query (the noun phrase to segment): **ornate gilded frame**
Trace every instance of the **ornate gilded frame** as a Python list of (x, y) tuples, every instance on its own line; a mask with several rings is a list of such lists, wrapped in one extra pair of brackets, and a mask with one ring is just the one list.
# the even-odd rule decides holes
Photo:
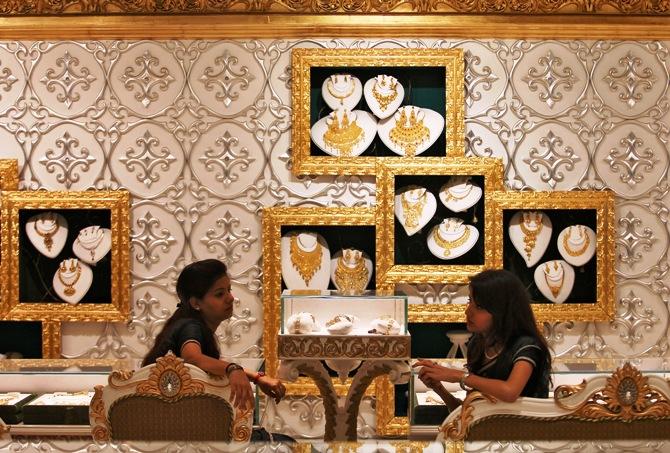
[[(499, 246), (499, 237), (496, 233), (489, 197), (490, 192), (503, 189), (503, 166), (501, 160), (492, 158), (427, 158), (420, 162), (380, 161), (377, 166), (377, 204), (378, 208), (377, 221), (377, 288), (387, 291), (393, 291), (398, 283), (466, 283), (468, 278), (486, 268), (498, 268), (501, 264), (500, 257), (493, 252)], [(424, 176), (429, 175), (480, 175), (484, 177), (483, 196), (484, 204), (484, 265), (403, 265), (395, 264), (394, 185), (396, 176), (402, 175)], [(463, 320), (464, 305), (443, 305), (409, 304), (408, 322), (450, 322)]]
[[(280, 331), (281, 265), (280, 243), (282, 225), (297, 226), (376, 226), (375, 218), (376, 212), (374, 208), (361, 208), (339, 207), (328, 208), (312, 207), (269, 207), (262, 210), (263, 246), (263, 305), (264, 319), (263, 344), (265, 355), (265, 368), (269, 375), (276, 375), (279, 366), (278, 351), (278, 335)], [(408, 425), (406, 417), (394, 417), (394, 387), (388, 379), (382, 378), (368, 388), (366, 395), (375, 395), (377, 399), (377, 432), (383, 435), (398, 435), (406, 432)], [(318, 395), (318, 389), (310, 380), (301, 378), (296, 384), (287, 384), (288, 393), (298, 395)], [(339, 396), (345, 396), (350, 382), (334, 385)]]
[(508, 210), (594, 210), (596, 215), (596, 265), (597, 271), (596, 300), (581, 303), (543, 304), (533, 304), (534, 313), (538, 322), (576, 321), (608, 321), (614, 318), (615, 275), (614, 271), (615, 243), (615, 200), (613, 192), (609, 191), (534, 192), (526, 191), (499, 191), (491, 195), (492, 219), (499, 230), (501, 240), (495, 245), (496, 261), (502, 264), (503, 244), (502, 235), (505, 234), (503, 222), (503, 211)]
[[(127, 321), (130, 315), (129, 230), (129, 192), (121, 190), (115, 191), (49, 192), (45, 191), (18, 191), (2, 192), (2, 276), (2, 296), (0, 313), (8, 320), (57, 321)], [(46, 303), (38, 301), (19, 301), (18, 285), (19, 277), (19, 211), (31, 209), (110, 210), (112, 237), (110, 282), (111, 288), (111, 303), (87, 304), (84, 300), (75, 305), (64, 303)]]
[[(462, 49), (313, 49), (299, 48), (292, 51), (292, 103), (293, 107), (292, 128), (293, 171), (296, 175), (307, 174), (326, 174), (371, 175), (375, 173), (375, 162), (382, 157), (350, 157), (310, 156), (311, 139), (310, 134), (310, 103), (311, 69), (315, 67), (331, 67), (335, 68), (352, 67), (444, 67), (446, 72), (445, 89), (445, 112), (437, 112), (445, 116), (446, 155), (454, 157), (464, 156), (464, 58)], [(406, 163), (421, 161), (428, 158), (419, 156), (413, 157), (383, 157)]]

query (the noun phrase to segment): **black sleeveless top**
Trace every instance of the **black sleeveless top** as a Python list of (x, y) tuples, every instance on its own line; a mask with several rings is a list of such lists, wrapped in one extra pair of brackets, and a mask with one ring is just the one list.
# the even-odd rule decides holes
[(181, 351), (183, 346), (189, 342), (197, 342), (200, 346), (203, 354), (219, 360), (219, 352), (215, 350), (206, 350), (205, 336), (209, 334), (209, 330), (200, 320), (192, 318), (184, 318), (178, 320), (170, 327), (170, 331), (166, 334), (158, 349), (158, 357), (165, 355), (168, 351), (172, 351), (177, 357), (181, 357)]

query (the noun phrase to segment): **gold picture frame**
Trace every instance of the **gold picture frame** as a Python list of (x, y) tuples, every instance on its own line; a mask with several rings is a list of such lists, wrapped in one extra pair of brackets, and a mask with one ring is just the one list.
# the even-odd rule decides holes
[(18, 161), (15, 159), (0, 159), (0, 190), (5, 190), (14, 191), (18, 190), (19, 177), (18, 168)]
[[(281, 249), (280, 244), (283, 227), (362, 226), (376, 227), (376, 210), (372, 208), (335, 207), (331, 208), (311, 207), (269, 207), (263, 209), (262, 216), (263, 246), (263, 301), (264, 319), (263, 342), (266, 372), (271, 375), (276, 375), (279, 365), (277, 336), (280, 332), (281, 315), (280, 310), (281, 288)], [(381, 378), (367, 388), (366, 395), (377, 397), (377, 431), (382, 435), (399, 435), (407, 432), (407, 417), (394, 417), (394, 399), (393, 386), (388, 379)], [(318, 388), (307, 378), (300, 378), (296, 383), (287, 383), (288, 394), (299, 395), (319, 395)], [(344, 384), (334, 383), (338, 396), (346, 396), (350, 381)]]
[[(299, 48), (292, 51), (292, 87), (293, 123), (292, 134), (293, 172), (297, 175), (309, 174), (328, 175), (373, 175), (375, 171), (375, 162), (381, 157), (363, 156), (350, 157), (312, 156), (312, 141), (310, 136), (312, 99), (312, 69), (331, 68), (336, 72), (350, 67), (354, 71), (364, 71), (370, 68), (380, 68), (376, 72), (382, 71), (405, 70), (416, 67), (444, 69), (445, 75), (444, 112), (437, 112), (445, 118), (444, 136), (446, 156), (457, 157), (464, 155), (464, 58), (462, 49), (313, 49)], [(429, 157), (399, 157), (385, 157), (406, 163), (425, 160)], [(440, 139), (430, 147), (439, 147)]]
[[(2, 193), (2, 276), (2, 296), (0, 312), (5, 320), (18, 320), (52, 322), (57, 321), (127, 321), (130, 315), (129, 230), (129, 192), (120, 190), (116, 191), (66, 191), (58, 192), (36, 191), (8, 191)], [(33, 300), (21, 300), (21, 262), (30, 264), (26, 256), (22, 257), (21, 242), (29, 243), (25, 237), (24, 218), (31, 214), (48, 210), (67, 212), (74, 211), (101, 216), (108, 220), (111, 231), (111, 248), (109, 252), (109, 288), (102, 284), (104, 298), (109, 297), (109, 301), (105, 300), (88, 303), (86, 297), (74, 304), (54, 300), (52, 293)], [(71, 257), (71, 248), (76, 236), (73, 229), (67, 233), (66, 244), (56, 258), (44, 258), (45, 267), (58, 267), (58, 260)], [(44, 288), (49, 291), (49, 282), (40, 275)], [(77, 220), (72, 216), (69, 221)]]
[[(614, 268), (615, 246), (615, 197), (612, 191), (578, 191), (558, 192), (500, 191), (491, 194), (491, 202), (493, 219), (502, 237), (495, 250), (497, 256), (496, 260), (502, 263), (502, 267), (515, 271), (528, 284), (532, 300), (536, 300), (530, 275), (531, 269), (526, 276), (521, 265), (514, 265), (514, 260), (522, 263), (524, 259), (515, 249), (508, 238), (507, 227), (508, 219), (517, 211), (541, 211), (546, 214), (555, 211), (554, 215), (550, 217), (552, 224), (552, 234), (549, 245), (539, 262), (527, 269), (530, 269), (549, 260), (559, 260), (563, 259), (557, 249), (556, 240), (561, 230), (573, 222), (573, 211), (579, 211), (578, 223), (590, 226), (595, 232), (596, 243), (595, 260), (591, 259), (581, 267), (582, 272), (574, 272), (577, 276), (573, 288), (583, 288), (577, 292), (584, 294), (588, 291), (595, 295), (595, 300), (576, 301), (569, 299), (562, 303), (532, 303), (537, 322), (582, 321), (611, 321), (614, 316), (615, 276)], [(590, 279), (595, 279), (595, 288), (588, 288)], [(575, 298), (580, 299), (579, 293)]]
[[(469, 277), (487, 268), (498, 268), (501, 264), (500, 258), (493, 252), (498, 248), (499, 237), (495, 232), (493, 217), (489, 201), (489, 193), (503, 189), (503, 167), (501, 159), (487, 158), (428, 158), (420, 162), (416, 161), (408, 163), (384, 160), (377, 163), (377, 204), (378, 208), (377, 223), (377, 269), (378, 289), (392, 292), (397, 284), (408, 283), (466, 283)], [(440, 184), (447, 181), (446, 176), (469, 176), (479, 178), (483, 193), (477, 205), (483, 202), (483, 207), (474, 208), (483, 213), (484, 220), (478, 219), (481, 231), (477, 243), (481, 243), (483, 262), (479, 264), (433, 264), (412, 264), (396, 263), (396, 238), (405, 233), (396, 233), (394, 207), (396, 177), (421, 178), (431, 184)], [(452, 304), (409, 304), (408, 322), (447, 322), (463, 320), (464, 305)], [(428, 235), (431, 222), (422, 229), (422, 236), (418, 240)], [(447, 210), (436, 197), (436, 202), (440, 209)]]

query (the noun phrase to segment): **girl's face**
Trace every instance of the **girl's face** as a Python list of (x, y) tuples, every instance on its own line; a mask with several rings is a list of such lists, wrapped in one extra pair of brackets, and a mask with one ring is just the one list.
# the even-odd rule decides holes
[(484, 334), (490, 331), (493, 324), (493, 317), (491, 313), (483, 307), (479, 306), (473, 297), (471, 287), (469, 290), (469, 301), (465, 310), (467, 326), (467, 330), (473, 333), (477, 333)]
[(219, 324), (223, 321), (230, 318), (233, 313), (233, 308), (234, 296), (232, 296), (230, 279), (228, 276), (224, 276), (215, 281), (203, 298), (197, 301), (198, 308), (199, 308), (205, 321), (209, 324)]

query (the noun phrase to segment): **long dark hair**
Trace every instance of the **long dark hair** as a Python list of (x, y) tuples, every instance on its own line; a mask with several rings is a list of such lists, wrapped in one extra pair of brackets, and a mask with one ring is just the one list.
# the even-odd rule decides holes
[[(216, 281), (227, 274), (226, 265), (217, 259), (207, 259), (188, 264), (181, 272), (176, 283), (176, 291), (179, 301), (177, 309), (167, 321), (162, 330), (157, 336), (153, 346), (142, 362), (142, 366), (154, 363), (157, 358), (167, 353), (164, 343), (167, 335), (172, 331), (172, 326), (179, 320), (189, 318), (199, 320), (205, 329), (204, 343), (201, 347), (204, 354), (219, 357), (219, 349), (213, 331), (209, 328), (204, 320), (200, 311), (193, 308), (189, 302), (192, 297), (202, 299)], [(180, 351), (172, 351), (178, 354)]]
[(496, 345), (506, 349), (512, 346), (517, 339), (522, 336), (529, 336), (534, 338), (540, 347), (546, 362), (538, 365), (538, 371), (541, 375), (551, 370), (551, 355), (546, 341), (539, 331), (531, 306), (529, 294), (520, 279), (512, 273), (506, 270), (486, 270), (470, 278), (471, 296), (478, 305), (492, 314), (492, 327), (485, 335), (475, 334), (468, 345), (467, 363), (469, 369), (478, 369), (482, 366), (484, 359), (484, 353), (487, 347)]

